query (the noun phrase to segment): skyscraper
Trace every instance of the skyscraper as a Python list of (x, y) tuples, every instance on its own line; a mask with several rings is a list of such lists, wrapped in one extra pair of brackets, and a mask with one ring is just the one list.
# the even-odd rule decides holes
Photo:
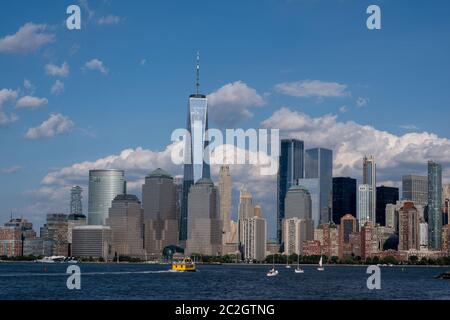
[(376, 214), (376, 164), (374, 156), (364, 156), (363, 161), (363, 184), (368, 185), (371, 187), (368, 191), (372, 193), (370, 196), (370, 207), (369, 205), (370, 216), (374, 218), (372, 221), (374, 227), (377, 220), (375, 220)]
[(347, 214), (342, 217), (340, 221), (339, 236), (339, 259), (346, 259), (351, 257), (353, 252), (352, 244), (350, 240), (351, 234), (358, 232), (359, 228), (356, 218), (352, 214)]
[(357, 190), (357, 180), (347, 177), (337, 177), (333, 179), (333, 222), (339, 225), (341, 218), (348, 214), (352, 214), (355, 218), (357, 210), (356, 208)]
[(266, 257), (267, 231), (267, 226), (266, 219), (259, 217), (254, 217), (250, 218), (244, 219), (241, 222), (241, 227), (243, 236), (243, 240), (242, 244), (243, 250), (244, 260), (249, 261), (263, 261)]
[(53, 214), (47, 214), (47, 220), (45, 225), (41, 229), (41, 237), (48, 244), (49, 248), (49, 255), (68, 256), (68, 247), (69, 249), (68, 240), (68, 216), (64, 214), (58, 213)]
[(402, 178), (402, 200), (408, 200), (413, 201), (415, 205), (427, 206), (428, 200), (428, 181), (427, 176), (413, 175), (404, 175)]
[(239, 205), (238, 208), (238, 219), (240, 220), (248, 218), (252, 218), (254, 215), (254, 210), (253, 199), (252, 195), (246, 188), (242, 188), (240, 191)]
[(183, 197), (181, 207), (180, 236), (180, 240), (185, 241), (187, 237), (188, 228), (187, 224), (188, 220), (188, 196), (192, 185), (201, 179), (210, 179), (210, 174), (209, 155), (204, 153), (205, 148), (209, 145), (206, 134), (208, 130), (208, 105), (206, 96), (199, 93), (199, 74), (200, 70), (199, 55), (197, 55), (197, 72), (196, 93), (190, 95), (188, 104), (187, 129), (189, 136), (185, 137), (184, 160), (183, 193)]
[(73, 186), (71, 189), (70, 214), (72, 215), (82, 215), (82, 188), (79, 186)]
[(163, 170), (159, 168), (152, 172), (145, 178), (145, 182), (142, 188), (143, 214), (145, 242), (145, 251), (149, 254), (161, 256), (166, 246), (178, 244), (179, 232), (178, 227), (179, 227), (176, 210), (176, 196), (177, 188), (171, 175)]
[(219, 176), (219, 183), (218, 188), (219, 186), (220, 202), (220, 214), (223, 224), (223, 231), (222, 229), (223, 236), (223, 240), (224, 244), (230, 242), (231, 222), (231, 178), (229, 166), (221, 166)]
[(188, 203), (188, 238), (186, 242), (186, 254), (220, 255), (222, 250), (222, 224), (220, 218), (220, 211), (218, 190), (209, 178), (204, 178), (197, 181), (190, 189)]
[(281, 141), (279, 161), (279, 166), (277, 178), (277, 240), (280, 245), (282, 241), (282, 221), (285, 216), (285, 198), (287, 192), (291, 186), (297, 184), (298, 179), (304, 178), (304, 145), (303, 141), (292, 139), (283, 139)]
[(295, 217), (293, 218), (285, 218), (283, 221), (283, 232), (284, 254), (289, 255), (295, 254), (302, 255), (303, 253), (303, 245), (304, 241), (314, 240), (314, 228), (312, 220), (306, 220)]
[(295, 218), (311, 220), (312, 219), (312, 215), (311, 196), (308, 190), (301, 186), (292, 186), (287, 193), (285, 200), (285, 219), (291, 218)]
[(433, 161), (428, 161), (428, 210), (429, 240), (429, 244), (430, 248), (436, 250), (441, 250), (442, 214), (442, 169), (441, 165)]
[(419, 229), (420, 218), (417, 210), (414, 206), (414, 202), (404, 202), (403, 206), (399, 209), (399, 243), (398, 250), (419, 250), (419, 244), (420, 239), (419, 234), (420, 230)]
[[(299, 184), (308, 188), (307, 183), (303, 180), (318, 179), (318, 207), (316, 208), (317, 212), (312, 212), (316, 227), (321, 224), (329, 223), (331, 221), (333, 188), (332, 175), (333, 157), (332, 150), (321, 148), (316, 148), (312, 149), (306, 150), (305, 155), (305, 179), (300, 179)], [(313, 191), (308, 189), (312, 195)]]
[(118, 256), (144, 257), (143, 228), (143, 216), (141, 203), (135, 195), (125, 194), (122, 195), (117, 195), (113, 201), (110, 209), (108, 218), (106, 218), (106, 225), (111, 228), (112, 236), (112, 249), (114, 254)]
[(372, 227), (375, 223), (376, 218), (375, 215), (375, 211), (371, 210), (373, 209), (372, 204), (373, 204), (372, 199), (374, 193), (371, 185), (367, 184), (360, 184), (358, 190), (358, 207), (357, 218), (361, 227), (365, 225), (366, 222), (371, 222)]
[(381, 186), (376, 188), (376, 223), (382, 226), (386, 226), (386, 204), (396, 204), (399, 199), (399, 189), (394, 187)]
[(124, 174), (124, 170), (109, 170), (89, 170), (89, 188), (88, 211), (88, 225), (105, 225), (105, 220), (108, 216), (109, 209), (111, 206), (112, 201), (117, 195), (126, 193)]

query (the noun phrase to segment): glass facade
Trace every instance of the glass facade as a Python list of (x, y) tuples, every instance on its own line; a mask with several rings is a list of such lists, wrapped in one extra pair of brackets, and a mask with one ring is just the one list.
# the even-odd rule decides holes
[(305, 155), (305, 179), (319, 179), (319, 201), (318, 224), (324, 224), (331, 222), (332, 205), (333, 185), (332, 175), (333, 159), (332, 150), (321, 148), (316, 148), (312, 149), (306, 150)]
[(347, 214), (351, 214), (352, 216), (356, 217), (356, 210), (357, 188), (357, 180), (352, 178), (346, 177), (337, 177), (333, 179), (333, 222), (340, 225), (341, 218)]
[(376, 206), (376, 165), (375, 158), (372, 156), (367, 157), (366, 155), (363, 159), (363, 184), (371, 186), (370, 193), (371, 191), (370, 197), (369, 216), (375, 218), (371, 221), (375, 224)]
[(279, 161), (279, 169), (277, 179), (277, 240), (281, 245), (282, 239), (282, 221), (285, 216), (285, 199), (287, 192), (291, 186), (297, 184), (298, 179), (304, 178), (303, 172), (304, 168), (304, 142), (299, 140), (291, 139), (283, 139), (281, 141)]
[(441, 245), (442, 219), (442, 169), (441, 165), (432, 161), (428, 161), (428, 215), (429, 235), (428, 233), (429, 241), (429, 245), (431, 249), (437, 250), (441, 250)]
[(406, 175), (402, 177), (402, 200), (408, 200), (413, 201), (415, 205), (419, 205), (426, 206), (428, 202), (428, 180), (427, 176), (411, 175)]
[(91, 170), (89, 173), (89, 188), (88, 211), (88, 221), (89, 225), (104, 225), (113, 200), (118, 195), (126, 193), (125, 187), (124, 170)]
[(394, 187), (381, 186), (376, 188), (376, 223), (382, 226), (386, 226), (386, 204), (396, 204), (399, 199), (399, 189)]
[(316, 178), (312, 178), (314, 179), (300, 179), (298, 180), (298, 184), (303, 187), (307, 190), (309, 191), (311, 199), (311, 211), (312, 219), (314, 222), (314, 228), (318, 228), (320, 224), (320, 179)]

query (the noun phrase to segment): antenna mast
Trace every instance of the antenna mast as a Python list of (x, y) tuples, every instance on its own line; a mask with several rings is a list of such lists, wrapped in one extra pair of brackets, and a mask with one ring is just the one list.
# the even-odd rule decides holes
[(197, 58), (196, 75), (196, 92), (197, 96), (199, 94), (200, 80), (200, 53), (201, 52), (197, 51)]

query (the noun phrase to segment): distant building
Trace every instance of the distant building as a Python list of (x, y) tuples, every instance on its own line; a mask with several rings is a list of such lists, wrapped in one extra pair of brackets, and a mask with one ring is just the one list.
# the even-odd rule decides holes
[(356, 207), (357, 199), (357, 180), (352, 178), (346, 177), (334, 177), (333, 180), (333, 222), (339, 225), (341, 218), (348, 214), (353, 215), (356, 219), (357, 211)]
[[(369, 216), (371, 217), (370, 221), (375, 225), (376, 221), (376, 206), (377, 202), (376, 195), (376, 164), (374, 156), (364, 156), (363, 161), (363, 185), (368, 185), (369, 187), (366, 191), (370, 193), (368, 201), (370, 202), (369, 209)], [(361, 224), (361, 219), (360, 222)]]
[(295, 185), (290, 187), (285, 198), (285, 219), (294, 218), (312, 220), (312, 207), (311, 196), (308, 190), (301, 186)]
[(171, 245), (178, 245), (179, 241), (179, 223), (176, 210), (177, 194), (177, 187), (174, 183), (172, 176), (163, 170), (159, 168), (149, 174), (145, 179), (145, 183), (142, 188), (143, 202), (143, 218), (145, 227), (145, 249), (148, 254), (161, 256), (165, 247)]
[(280, 244), (279, 246), (278, 241), (268, 241), (266, 245), (267, 255), (269, 255), (278, 254), (280, 251)]
[(261, 205), (255, 205), (254, 208), (254, 217), (264, 218), (263, 217), (262, 209)]
[(450, 225), (448, 224), (444, 226), (442, 230), (442, 251), (449, 256), (450, 256)]
[(46, 223), (41, 229), (41, 238), (48, 243), (50, 247), (50, 251), (45, 253), (51, 253), (48, 255), (63, 256), (69, 256), (68, 227), (68, 215), (59, 213), (55, 213), (53, 214), (47, 214), (47, 218)]
[(311, 199), (311, 205), (312, 219), (314, 223), (315, 228), (318, 228), (320, 224), (320, 188), (320, 179), (316, 178), (312, 178), (308, 179), (299, 179), (297, 184), (305, 188), (309, 192)]
[(320, 225), (319, 229), (316, 229), (314, 233), (314, 240), (320, 241), (322, 254), (323, 254), (329, 257), (339, 257), (339, 226), (333, 224), (327, 223), (329, 224), (324, 224)]
[(68, 230), (67, 239), (69, 246), (69, 256), (71, 256), (72, 232), (73, 228), (77, 226), (82, 226), (87, 224), (87, 217), (84, 215), (74, 214), (70, 214), (67, 219), (68, 226)]
[(247, 189), (243, 188), (240, 191), (239, 203), (238, 208), (238, 218), (239, 220), (243, 219), (252, 218), (254, 215), (254, 208), (252, 195)]
[(265, 218), (256, 217), (251, 218), (247, 218), (242, 220), (241, 224), (241, 228), (243, 236), (243, 240), (242, 244), (243, 248), (244, 258), (245, 261), (264, 261), (266, 257), (266, 253), (267, 249), (266, 247), (267, 237), (267, 224)]
[(376, 220), (375, 213), (373, 210), (373, 197), (376, 195), (373, 191), (372, 186), (368, 184), (361, 184), (358, 188), (358, 209), (357, 218), (359, 222), (361, 227), (367, 222), (371, 222), (373, 226)]
[(357, 221), (355, 217), (351, 214), (347, 214), (342, 217), (340, 221), (339, 236), (339, 259), (346, 259), (351, 257), (353, 253), (353, 248), (350, 239), (351, 234), (359, 231), (359, 226)]
[(219, 174), (219, 186), (218, 184), (220, 199), (220, 216), (223, 223), (223, 227), (222, 231), (223, 237), (223, 244), (230, 243), (231, 229), (231, 191), (232, 191), (230, 170), (229, 166), (221, 166)]
[(285, 218), (283, 225), (283, 231), (284, 254), (289, 255), (295, 254), (299, 255), (303, 255), (303, 245), (304, 241), (314, 240), (314, 228), (313, 221), (309, 219), (302, 219), (296, 217), (292, 218)]
[(374, 254), (378, 253), (378, 241), (377, 241), (375, 229), (372, 222), (368, 221), (362, 226), (361, 231), (361, 257), (364, 261), (368, 258), (372, 257)]
[(83, 215), (82, 204), (82, 188), (79, 186), (73, 186), (71, 189), (70, 213), (70, 215), (76, 216), (80, 216)]
[(113, 257), (112, 247), (112, 234), (110, 226), (98, 226), (88, 225), (86, 226), (80, 226), (74, 227), (72, 239), (73, 242), (72, 247), (72, 255), (75, 257), (83, 257), (102, 258), (106, 261)]
[(44, 256), (46, 255), (44, 249), (44, 243), (43, 239), (39, 238), (34, 238), (30, 239), (25, 239), (23, 242), (23, 256), (30, 256), (32, 255), (37, 257), (38, 256)]
[(113, 199), (118, 195), (126, 193), (126, 183), (124, 177), (124, 170), (89, 170), (89, 188), (88, 211), (88, 221), (89, 225), (104, 225)]
[(430, 249), (437, 250), (441, 250), (441, 235), (443, 223), (442, 222), (442, 169), (441, 165), (432, 161), (428, 161), (428, 205), (427, 209), (428, 215), (428, 221), (429, 231), (428, 235), (429, 239), (429, 245)]
[(394, 187), (382, 186), (376, 188), (376, 223), (382, 226), (386, 226), (386, 204), (395, 204), (399, 199), (399, 189)]
[(421, 221), (419, 224), (419, 250), (427, 250), (428, 248), (428, 223)]
[(282, 222), (285, 217), (285, 198), (287, 192), (291, 186), (297, 184), (297, 180), (304, 178), (304, 141), (293, 139), (281, 139), (279, 162), (279, 168), (277, 178), (277, 240), (280, 245), (282, 241)]
[(106, 225), (110, 227), (112, 234), (112, 250), (115, 255), (120, 256), (144, 257), (143, 226), (143, 211), (141, 207), (141, 203), (135, 195), (125, 194), (123, 195), (117, 195), (113, 201), (109, 212), (108, 218), (106, 218)]
[(402, 200), (406, 200), (413, 201), (415, 205), (427, 206), (428, 200), (428, 185), (427, 176), (413, 175), (404, 175), (402, 178)]
[(405, 202), (399, 211), (399, 250), (419, 250), (419, 227), (420, 219), (419, 214), (417, 210), (414, 206), (413, 202)]
[(306, 256), (319, 256), (322, 254), (322, 250), (320, 241), (316, 240), (308, 240), (310, 241), (305, 241), (303, 244), (303, 255)]
[(198, 181), (190, 189), (188, 200), (188, 238), (186, 244), (186, 254), (221, 255), (222, 237), (222, 223), (220, 219), (220, 211), (218, 190), (210, 179), (205, 178)]
[(305, 150), (305, 179), (319, 179), (319, 213), (313, 213), (313, 220), (317, 219), (316, 223), (323, 224), (331, 222), (332, 218), (332, 209), (333, 199), (332, 201), (333, 191), (332, 171), (333, 165), (333, 155), (332, 150), (321, 148), (316, 148), (312, 149)]
[(0, 256), (15, 257), (23, 255), (22, 240), (22, 231), (18, 228), (11, 226), (6, 227), (0, 227)]
[(385, 216), (386, 226), (392, 228), (396, 231), (398, 231), (398, 219), (397, 204), (387, 204), (385, 210)]

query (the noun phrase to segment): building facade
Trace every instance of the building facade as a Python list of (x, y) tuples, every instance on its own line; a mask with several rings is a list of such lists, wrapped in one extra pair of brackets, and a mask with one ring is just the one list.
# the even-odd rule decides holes
[(283, 232), (284, 254), (289, 256), (293, 254), (303, 255), (303, 245), (305, 241), (314, 240), (314, 228), (313, 221), (309, 219), (303, 219), (295, 217), (293, 218), (285, 218), (283, 225)]
[(64, 214), (58, 213), (52, 214), (47, 214), (47, 218), (46, 223), (41, 229), (41, 237), (50, 247), (49, 254), (49, 255), (62, 256), (69, 256), (68, 226), (68, 216)]
[(429, 231), (428, 235), (429, 241), (429, 245), (430, 249), (437, 250), (441, 250), (441, 245), (442, 220), (442, 169), (441, 165), (432, 161), (428, 161), (428, 205), (427, 209), (428, 215), (428, 221)]
[(386, 226), (386, 208), (387, 204), (396, 204), (399, 199), (399, 189), (394, 187), (382, 186), (376, 188), (376, 223), (382, 226)]
[(242, 244), (243, 250), (243, 257), (245, 261), (264, 261), (266, 257), (266, 253), (267, 249), (266, 245), (267, 241), (267, 224), (265, 218), (256, 217), (251, 218), (246, 218), (241, 221), (241, 228), (243, 236), (243, 240)]
[(110, 226), (99, 226), (87, 225), (85, 226), (78, 226), (73, 228), (72, 242), (73, 240), (72, 249), (72, 256), (80, 258), (84, 257), (101, 258), (106, 261), (113, 257), (112, 244), (112, 234)]
[(223, 236), (223, 244), (230, 243), (231, 239), (231, 194), (232, 190), (230, 169), (229, 166), (221, 166), (219, 174), (219, 184), (218, 184), (220, 199), (220, 216), (222, 220), (223, 224), (223, 228), (222, 232)]
[(427, 176), (413, 175), (404, 175), (402, 178), (402, 200), (406, 200), (413, 201), (415, 205), (427, 206), (428, 200), (428, 183)]
[(369, 215), (374, 226), (376, 222), (376, 205), (377, 201), (376, 196), (376, 162), (374, 156), (364, 156), (363, 161), (363, 185), (367, 185), (371, 187), (366, 191), (370, 193), (369, 199), (370, 203), (369, 210)]
[(77, 215), (75, 216), (83, 215), (82, 204), (82, 188), (79, 186), (73, 186), (71, 189), (70, 213), (72, 215)]
[(373, 197), (375, 194), (373, 190), (371, 185), (367, 184), (363, 184), (358, 186), (358, 208), (357, 217), (361, 227), (367, 222), (369, 221), (373, 224), (375, 224), (376, 219), (375, 215), (375, 211), (373, 211)]
[(353, 215), (356, 219), (357, 211), (357, 180), (352, 178), (346, 177), (334, 177), (333, 180), (333, 222), (339, 225), (341, 218), (348, 214)]
[(414, 206), (414, 202), (404, 202), (403, 206), (399, 209), (399, 243), (398, 250), (419, 250), (420, 246), (420, 238), (419, 233), (420, 219), (418, 211)]

